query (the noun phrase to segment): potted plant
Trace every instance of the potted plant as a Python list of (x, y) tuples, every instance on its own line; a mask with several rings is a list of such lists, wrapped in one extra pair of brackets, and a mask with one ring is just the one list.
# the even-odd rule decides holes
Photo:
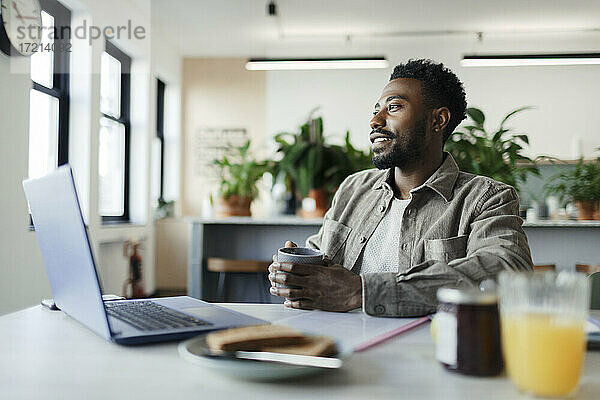
[(445, 146), (446, 150), (452, 154), (461, 170), (475, 174), (487, 176), (513, 186), (518, 190), (518, 184), (525, 181), (528, 174), (540, 175), (539, 170), (534, 160), (522, 154), (524, 147), (530, 144), (527, 135), (514, 133), (512, 128), (506, 127), (505, 123), (513, 116), (532, 107), (525, 106), (515, 109), (505, 116), (497, 130), (490, 132), (484, 128), (485, 114), (478, 108), (467, 108), (466, 112), (470, 120), (471, 124), (464, 126), (463, 130), (457, 131), (448, 139)]
[(328, 206), (327, 179), (325, 173), (327, 165), (331, 165), (331, 157), (333, 153), (325, 144), (323, 133), (323, 123), (322, 118), (312, 118), (312, 111), (309, 120), (301, 126), (299, 134), (292, 134), (285, 132), (276, 135), (275, 140), (279, 147), (276, 151), (283, 155), (278, 163), (278, 172), (282, 172), (291, 178), (292, 184), (299, 193), (301, 198), (310, 198), (314, 203), (314, 209), (306, 211), (305, 217), (323, 217)]
[(590, 162), (585, 162), (581, 157), (574, 168), (566, 171), (556, 173), (545, 186), (548, 193), (557, 194), (563, 203), (565, 199), (574, 201), (578, 209), (578, 220), (592, 220), (599, 217), (600, 185), (600, 157), (595, 160)]
[(174, 200), (166, 201), (162, 197), (158, 199), (156, 208), (154, 211), (154, 215), (155, 219), (160, 219), (164, 218), (173, 217), (174, 213), (174, 207), (175, 203)]
[(334, 192), (345, 178), (354, 173), (363, 170), (373, 168), (373, 164), (372, 160), (373, 156), (372, 150), (365, 152), (356, 148), (351, 144), (349, 136), (349, 131), (347, 131), (345, 137), (344, 146), (332, 145), (331, 147), (336, 154), (335, 164), (330, 167), (326, 172)]
[[(323, 121), (321, 117), (311, 118), (315, 110), (310, 113), (308, 121), (300, 127), (300, 132), (296, 134), (284, 132), (276, 135), (275, 140), (278, 146), (277, 153), (281, 154), (281, 159), (275, 163), (274, 174), (284, 173), (289, 180), (289, 186), (296, 189), (302, 199), (308, 199), (313, 207), (303, 210), (302, 215), (306, 217), (323, 217), (329, 206), (331, 196), (340, 184), (349, 174), (371, 166), (371, 156), (356, 149), (350, 144), (348, 131), (344, 146), (330, 145), (326, 143), (323, 133)], [(307, 204), (306, 200), (302, 203)]]
[(259, 162), (252, 158), (249, 152), (251, 142), (249, 139), (245, 144), (239, 147), (234, 147), (231, 156), (225, 155), (219, 159), (214, 160), (219, 176), (219, 198), (217, 208), (217, 216), (225, 217), (230, 216), (251, 216), (250, 208), (251, 203), (258, 195), (257, 182), (269, 168), (268, 162)]

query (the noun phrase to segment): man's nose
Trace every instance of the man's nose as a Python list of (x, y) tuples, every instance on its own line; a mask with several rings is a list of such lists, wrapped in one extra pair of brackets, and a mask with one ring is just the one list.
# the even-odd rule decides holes
[(370, 122), (370, 126), (372, 130), (373, 130), (384, 127), (385, 125), (385, 120), (386, 119), (382, 118), (381, 112), (377, 112), (373, 117)]

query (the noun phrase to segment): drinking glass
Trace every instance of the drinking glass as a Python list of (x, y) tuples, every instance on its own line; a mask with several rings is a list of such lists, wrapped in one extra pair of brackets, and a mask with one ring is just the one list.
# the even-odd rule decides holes
[(504, 359), (508, 374), (517, 388), (524, 392), (538, 396), (551, 397), (568, 397), (574, 395), (577, 391), (584, 359), (586, 340), (584, 328), (587, 317), (590, 298), (589, 282), (584, 274), (561, 272), (538, 272), (534, 273), (502, 272), (499, 276), (499, 304), (501, 320), (501, 335)]

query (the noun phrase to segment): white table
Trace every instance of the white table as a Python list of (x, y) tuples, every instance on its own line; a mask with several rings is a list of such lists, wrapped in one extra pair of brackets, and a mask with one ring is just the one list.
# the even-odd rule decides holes
[[(0, 317), (0, 399), (207, 399), (225, 400), (230, 399), (386, 399), (510, 399), (529, 398), (519, 394), (506, 377), (486, 378), (467, 377), (446, 371), (436, 362), (428, 324), (371, 349), (354, 355), (347, 360), (342, 370), (290, 382), (270, 383), (244, 382), (221, 376), (187, 362), (179, 357), (175, 343), (169, 343), (129, 347), (109, 343), (60, 312), (53, 312), (38, 306)], [(600, 352), (587, 352), (579, 399), (600, 399)], [(226, 304), (231, 308), (263, 319), (274, 320), (288, 315), (295, 310), (284, 310), (282, 305)]]

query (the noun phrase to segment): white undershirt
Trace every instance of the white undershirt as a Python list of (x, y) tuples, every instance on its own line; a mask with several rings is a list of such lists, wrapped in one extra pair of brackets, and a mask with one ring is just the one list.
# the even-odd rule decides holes
[(400, 235), (403, 214), (411, 199), (406, 199), (402, 200), (394, 197), (386, 213), (367, 242), (361, 256), (359, 273), (398, 272), (399, 257)]

